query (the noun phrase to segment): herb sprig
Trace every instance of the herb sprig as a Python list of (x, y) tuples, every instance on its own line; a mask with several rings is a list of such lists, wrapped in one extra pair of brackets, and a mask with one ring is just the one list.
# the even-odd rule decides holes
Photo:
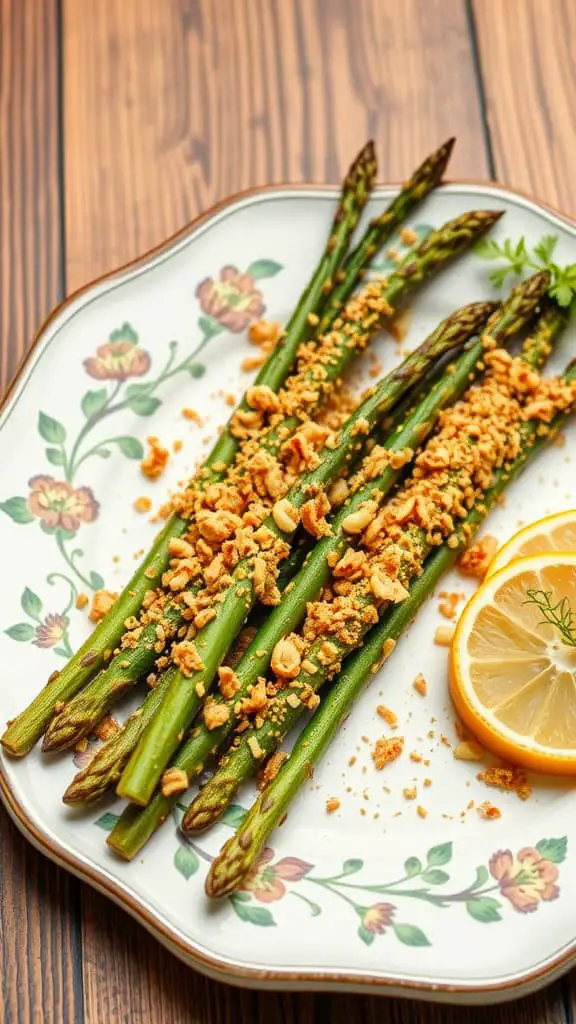
[(527, 590), (528, 600), (524, 604), (534, 603), (540, 610), (543, 616), (542, 624), (548, 623), (554, 626), (560, 633), (564, 645), (576, 647), (576, 615), (566, 596), (553, 605), (551, 599), (551, 591), (546, 591), (533, 588)]
[(490, 280), (495, 287), (502, 287), (509, 274), (519, 275), (526, 270), (535, 271), (548, 270), (552, 276), (552, 283), (548, 293), (563, 307), (568, 307), (576, 294), (576, 263), (563, 267), (553, 261), (554, 252), (559, 238), (554, 235), (545, 235), (534, 247), (532, 254), (528, 249), (523, 236), (515, 245), (509, 238), (501, 244), (491, 238), (479, 241), (474, 250), (477, 256), (487, 260), (502, 260), (506, 265), (490, 273)]

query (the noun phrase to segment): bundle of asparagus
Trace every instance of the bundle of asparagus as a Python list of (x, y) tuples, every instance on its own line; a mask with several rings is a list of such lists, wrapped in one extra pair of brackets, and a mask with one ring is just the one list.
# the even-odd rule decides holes
[[(90, 729), (110, 704), (141, 676), (150, 671), (150, 630), (146, 630), (135, 648), (128, 644), (119, 661), (113, 660), (99, 677), (107, 652), (116, 650), (126, 631), (125, 622), (133, 622), (153, 588), (162, 582), (175, 543), (189, 530), (196, 500), (224, 477), (241, 449), (241, 426), (253, 413), (246, 395), (211, 453), (192, 482), (185, 497), (155, 541), (150, 552), (107, 615), (58, 676), (51, 680), (30, 706), (12, 722), (2, 738), (3, 747), (14, 756), (24, 756), (42, 734), (56, 711), (60, 721), (45, 743), (47, 750), (71, 746)], [(280, 345), (273, 351), (256, 380), (254, 389), (276, 391), (284, 383), (298, 355), (309, 354), (310, 347), (304, 344), (321, 314), (324, 331), (329, 328), (339, 310), (325, 308), (333, 290), (343, 303), (368, 268), (374, 255), (410, 210), (440, 181), (454, 142), (450, 140), (422, 164), (382, 214), (371, 223), (353, 253), (343, 259), (362, 208), (373, 183), (376, 166), (371, 142), (359, 154), (346, 178), (325, 251), (288, 324)], [(393, 278), (391, 289), (383, 288), (385, 301), (398, 301), (451, 257), (486, 231), (498, 215), (463, 217), (421, 246), (415, 259), (410, 258)], [(326, 382), (337, 380), (354, 351), (345, 335), (340, 360), (326, 353)], [(68, 710), (66, 704), (96, 675), (95, 687), (83, 693), (86, 700)], [(172, 633), (180, 621), (179, 613), (171, 607), (166, 613)], [(287, 416), (283, 425), (288, 433), (294, 426), (294, 416)], [(292, 375), (302, 391), (302, 373)], [(308, 374), (307, 383), (312, 385), (320, 367), (316, 367), (312, 380)], [(357, 331), (359, 344), (363, 343), (361, 331)]]
[[(268, 703), (268, 713), (258, 728), (238, 733), (218, 772), (199, 794), (183, 821), (184, 830), (204, 827), (216, 820), (233, 796), (241, 782), (269, 755), (306, 707), (329, 674), (323, 639), (313, 645), (301, 658), (290, 632), (303, 616), (307, 601), (320, 591), (330, 573), (329, 564), (339, 560), (352, 537), (342, 526), (354, 516), (379, 494), (381, 504), (400, 471), (408, 445), (418, 445), (431, 430), (435, 415), (467, 387), (471, 374), (486, 355), (482, 341), (471, 346), (408, 416), (401, 428), (393, 431), (383, 451), (403, 456), (391, 465), (386, 458), (382, 469), (367, 483), (362, 483), (331, 522), (331, 535), (321, 541), (290, 585), (290, 591), (280, 608), (276, 608), (232, 673), (222, 672), (224, 680), (233, 678), (235, 692), (230, 700), (217, 699), (206, 706), (204, 722), (197, 723), (166, 776), (166, 784), (143, 810), (128, 806), (109, 838), (109, 844), (124, 857), (131, 858), (164, 819), (181, 789), (203, 769), (206, 759), (231, 732), (246, 705), (253, 704), (255, 682), (264, 674), (274, 651), (278, 658), (271, 663), (284, 686)], [(487, 321), (485, 337), (500, 341), (517, 331), (533, 312), (549, 283), (548, 275), (537, 275), (514, 290), (506, 304)], [(74, 782), (66, 797), (73, 802), (106, 784), (106, 777), (124, 745), (119, 735)], [(534, 366), (544, 361), (565, 320), (560, 310), (550, 306), (541, 316), (525, 353)], [(375, 448), (366, 461), (376, 465), (382, 454)], [(378, 597), (371, 590), (363, 599), (376, 605)], [(292, 657), (286, 679), (286, 662), (289, 651)], [(362, 629), (368, 629), (371, 621), (367, 616)], [(376, 515), (376, 507), (370, 507), (371, 516)], [(224, 704), (224, 713), (215, 713)], [(352, 643), (360, 642), (356, 633)]]
[[(521, 359), (511, 359), (501, 346), (530, 321), (549, 287), (549, 274), (540, 273), (516, 288), (501, 306), (476, 302), (450, 315), (400, 366), (369, 390), (352, 414), (329, 421), (325, 412), (350, 364), (413, 291), (481, 237), (501, 214), (472, 210), (429, 234), (386, 279), (376, 279), (356, 291), (376, 254), (395, 229), (440, 180), (453, 144), (451, 140), (425, 161), (349, 252), (350, 241), (377, 172), (371, 143), (362, 150), (345, 179), (325, 251), (278, 344), (213, 449), (184, 492), (173, 499), (171, 515), (151, 551), (104, 620), (66, 666), (7, 728), (1, 742), (8, 753), (21, 757), (44, 735), (43, 750), (66, 750), (87, 735), (127, 690), (145, 679), (152, 688), (139, 708), (75, 778), (63, 797), (68, 804), (90, 803), (114, 786), (130, 802), (108, 840), (112, 848), (130, 860), (165, 818), (174, 802), (216, 753), (224, 751), (218, 770), (191, 805), (183, 821), (184, 832), (207, 826), (219, 816), (243, 779), (263, 764), (305, 709), (314, 710), (312, 757), (318, 757), (338, 724), (341, 706), (354, 698), (375, 658), (366, 656), (396, 636), (422, 599), (422, 580), (436, 578), (515, 469), (539, 445), (543, 424), (524, 424), (526, 410), (537, 407), (538, 374), (565, 320), (558, 308), (546, 303)], [(247, 857), (239, 859), (233, 841), (214, 866), (207, 888), (212, 895), (230, 891), (241, 881), (301, 777), (299, 747), (250, 814), (259, 827), (237, 839)], [(572, 370), (554, 397), (560, 417), (573, 400)], [(251, 641), (231, 658), (248, 622)], [(272, 758), (265, 774), (270, 781), (280, 761)], [(326, 683), (331, 688), (321, 705), (318, 693)], [(454, 445), (459, 430), (467, 439)]]

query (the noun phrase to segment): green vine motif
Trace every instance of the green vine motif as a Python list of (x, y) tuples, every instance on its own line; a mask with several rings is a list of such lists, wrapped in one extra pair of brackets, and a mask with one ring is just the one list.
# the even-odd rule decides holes
[[(380, 885), (358, 880), (365, 865), (361, 858), (347, 858), (338, 873), (328, 876), (314, 875), (314, 865), (291, 855), (274, 862), (274, 851), (267, 847), (241, 889), (227, 899), (239, 920), (263, 927), (276, 926), (277, 922), (267, 905), (289, 896), (304, 905), (314, 918), (325, 912), (325, 897), (337, 898), (349, 906), (357, 923), (357, 937), (366, 945), (371, 945), (379, 935), (391, 932), (402, 945), (422, 948), (432, 943), (418, 925), (397, 920), (397, 902), (416, 901), (440, 909), (463, 906), (470, 917), (481, 924), (500, 922), (505, 904), (522, 914), (536, 911), (541, 903), (557, 899), (560, 895), (558, 866), (567, 858), (567, 837), (541, 839), (534, 847), (526, 847), (514, 854), (509, 850), (499, 850), (489, 859), (488, 866), (481, 864), (476, 867), (474, 880), (462, 889), (447, 892), (443, 889), (450, 881), (450, 873), (446, 869), (453, 861), (453, 845), (449, 841), (429, 848), (423, 860), (415, 856), (405, 859), (401, 876)], [(173, 859), (174, 868), (187, 881), (198, 872), (201, 862), (211, 863), (213, 858), (199, 843), (179, 836)], [(247, 813), (241, 805), (231, 805), (220, 820), (233, 831), (239, 826)], [(120, 816), (107, 811), (94, 823), (108, 832), (113, 829)], [(186, 807), (178, 802), (172, 813), (177, 832)], [(302, 885), (316, 887), (315, 899), (301, 889)]]
[[(72, 579), (89, 591), (97, 591), (106, 585), (100, 572), (83, 568), (84, 549), (73, 543), (81, 528), (98, 518), (100, 505), (91, 488), (80, 483), (79, 476), (90, 459), (107, 459), (118, 453), (130, 460), (141, 460), (145, 453), (138, 437), (116, 433), (100, 438), (94, 436), (112, 417), (126, 411), (141, 417), (153, 416), (162, 404), (161, 389), (176, 376), (186, 374), (198, 381), (207, 370), (198, 357), (213, 338), (228, 331), (234, 333), (244, 332), (251, 321), (265, 312), (263, 296), (257, 285), (261, 280), (273, 277), (284, 268), (272, 259), (258, 259), (242, 272), (231, 266), (223, 267), (217, 279), (206, 279), (198, 285), (195, 294), (201, 309), (196, 321), (200, 340), (192, 351), (179, 359), (179, 341), (169, 341), (166, 361), (156, 376), (151, 374), (152, 356), (139, 345), (139, 335), (131, 323), (127, 321), (110, 333), (107, 341), (83, 362), (85, 373), (102, 386), (87, 390), (79, 401), (84, 423), (73, 437), (65, 424), (41, 409), (38, 416), (37, 428), (47, 462), (58, 471), (58, 476), (40, 472), (29, 480), (29, 493), (25, 496), (13, 496), (0, 503), (0, 509), (16, 524), (27, 525), (37, 521), (44, 533), (52, 537), (68, 574), (65, 578), (74, 586)], [(27, 601), (28, 609), (24, 609), (29, 620), (10, 627), (4, 632), (14, 640), (33, 643), (41, 647), (54, 647), (53, 637), (61, 634), (56, 653), (70, 655), (68, 606), (65, 612), (51, 613), (48, 638), (42, 631), (40, 638), (37, 634), (42, 625), (35, 615), (36, 604)]]

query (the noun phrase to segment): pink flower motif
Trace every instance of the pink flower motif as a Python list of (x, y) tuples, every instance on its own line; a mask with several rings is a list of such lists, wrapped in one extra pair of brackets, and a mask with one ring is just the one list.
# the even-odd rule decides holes
[(130, 341), (117, 341), (104, 344), (98, 347), (96, 356), (92, 356), (84, 360), (84, 367), (89, 375), (100, 380), (111, 380), (124, 381), (131, 377), (140, 377), (148, 372), (151, 362), (149, 354)]
[(251, 274), (239, 272), (235, 266), (225, 266), (220, 272), (219, 281), (208, 278), (201, 282), (196, 289), (196, 295), (204, 312), (230, 331), (236, 333), (242, 332), (252, 320), (261, 317), (265, 310), (262, 293), (254, 285), (254, 279)]
[(387, 903), (378, 903), (366, 908), (362, 916), (362, 926), (369, 932), (375, 934), (384, 934), (386, 928), (392, 923), (396, 909), (394, 905)]
[(39, 475), (30, 479), (29, 484), (31, 490), (27, 500), (27, 506), (30, 512), (39, 518), (50, 527), (60, 527), (74, 533), (83, 522), (92, 522), (97, 518), (99, 507), (91, 489), (87, 487), (74, 488), (69, 482), (55, 480), (52, 476)]
[(534, 848), (523, 848), (514, 857), (510, 850), (500, 850), (495, 853), (489, 863), (490, 872), (499, 885), (501, 893), (511, 902), (515, 910), (522, 913), (529, 913), (536, 910), (540, 900), (548, 901), (558, 898), (560, 888), (556, 885), (559, 875), (558, 870), (554, 863), (546, 859)]
[(60, 614), (53, 613), (47, 615), (42, 623), (37, 626), (35, 630), (36, 638), (31, 642), (40, 648), (50, 648), (61, 642), (66, 634), (68, 623), (68, 619)]
[(275, 852), (270, 848), (266, 848), (261, 855), (256, 865), (247, 875), (242, 886), (243, 890), (252, 892), (256, 899), (265, 903), (277, 901), (285, 895), (286, 889), (284, 881), (299, 881), (312, 869), (313, 865), (294, 857), (286, 857), (274, 864), (270, 864)]

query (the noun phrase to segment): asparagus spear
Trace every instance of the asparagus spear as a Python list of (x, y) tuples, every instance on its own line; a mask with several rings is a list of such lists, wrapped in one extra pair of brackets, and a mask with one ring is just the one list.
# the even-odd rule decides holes
[(357, 246), (346, 259), (343, 270), (337, 276), (342, 275), (342, 279), (332, 290), (318, 329), (318, 334), (324, 333), (344, 306), (359, 279), (375, 254), (379, 251), (395, 229), (403, 222), (416, 201), (420, 201), (440, 182), (454, 145), (455, 139), (451, 138), (439, 149), (426, 159), (405, 184), (398, 195), (382, 214), (373, 220)]
[[(267, 669), (274, 646), (287, 633), (294, 629), (304, 614), (307, 602), (317, 594), (330, 575), (328, 555), (341, 555), (348, 541), (342, 526), (343, 520), (364, 502), (373, 499), (380, 501), (398, 479), (403, 468), (388, 465), (380, 475), (359, 488), (331, 521), (331, 533), (317, 542), (280, 604), (273, 610), (236, 668), (236, 673), (240, 687), (229, 709), (229, 718), (225, 724), (211, 730), (202, 722), (194, 731), (194, 739), (190, 741), (197, 751), (196, 761), (200, 770), (207, 756), (222, 743), (235, 724), (234, 704), (248, 694), (248, 690)], [(160, 706), (166, 691), (166, 676), (171, 682), (175, 672), (169, 669), (155, 691), (148, 696), (142, 708), (130, 718), (124, 730), (116, 734), (73, 781), (63, 798), (69, 803), (96, 798), (112, 782), (117, 780), (135, 743)], [(397, 452), (416, 447), (431, 429), (437, 412), (467, 383), (468, 377), (481, 353), (481, 344), (477, 344), (460, 358), (457, 371), (441, 380), (402, 427), (392, 434), (385, 447)], [(435, 333), (455, 338), (460, 334), (462, 343), (476, 333), (494, 310), (494, 303), (477, 303), (463, 308), (450, 316)], [(512, 313), (507, 305), (487, 329), (504, 338), (508, 324), (516, 321), (516, 307)], [(214, 703), (225, 703), (222, 698), (216, 697)]]
[[(125, 809), (118, 824), (109, 837), (109, 844), (123, 857), (131, 860), (165, 819), (179, 795), (165, 796), (159, 790), (145, 809), (129, 806)], [(212, 737), (201, 725), (195, 727), (191, 736), (176, 756), (173, 766), (192, 778), (201, 770), (203, 761), (211, 751)], [(551, 344), (565, 323), (565, 315), (556, 307), (552, 307), (541, 315), (530, 347), (532, 365), (540, 365), (550, 352)], [(522, 326), (521, 315), (528, 317), (530, 310), (528, 301), (522, 302), (523, 285), (512, 293), (503, 310), (495, 314), (489, 327), (493, 337), (500, 338), (506, 318), (515, 329)], [(453, 374), (447, 374), (441, 385), (454, 387), (454, 395), (445, 394), (446, 403), (456, 397), (467, 384), (469, 376), (482, 352), (481, 347), (474, 346), (460, 357)], [(404, 427), (392, 436), (392, 449), (401, 450), (415, 440), (411, 430), (418, 432), (418, 427), (433, 417), (434, 405), (428, 403), (409, 417)], [(237, 774), (232, 770), (232, 793), (236, 790), (240, 780), (253, 772), (254, 761), (247, 747), (244, 752), (248, 756), (242, 760), (241, 754), (233, 753)], [(252, 655), (266, 643), (266, 638), (260, 632), (245, 657)], [(526, 289), (530, 292), (533, 288), (533, 282), (527, 282)], [(236, 666), (236, 672), (242, 674), (242, 662)], [(273, 734), (271, 749), (275, 746), (277, 737)], [(92, 784), (98, 785), (97, 770)], [(277, 608), (272, 614), (271, 619), (279, 614)], [(533, 303), (537, 301), (537, 292), (533, 293)], [(215, 779), (221, 778), (223, 771), (219, 771)], [(293, 628), (288, 620), (286, 631)], [(265, 672), (265, 665), (260, 665), (261, 672)], [(266, 743), (261, 734), (259, 742)], [(332, 530), (337, 533), (334, 520)], [(268, 638), (275, 642), (275, 634)], [(503, 321), (498, 329), (498, 318)], [(85, 785), (90, 785), (88, 778)]]
[[(258, 563), (256, 554), (240, 560), (231, 575), (231, 583), (220, 591), (221, 602), (213, 619), (195, 635), (195, 646), (202, 654), (202, 667), (191, 675), (179, 670), (166, 694), (159, 713), (147, 727), (123, 774), (118, 787), (119, 794), (137, 803), (147, 804), (161, 775), (212, 682), (219, 665), (256, 598), (255, 572)], [(312, 495), (316, 495), (339, 474), (350, 454), (363, 446), (363, 437), (371, 432), (376, 423), (414, 384), (421, 380), (431, 366), (448, 351), (462, 344), (461, 330), (445, 329), (443, 325), (371, 392), (350, 417), (339, 433), (334, 446), (323, 450), (317, 467), (302, 475), (283, 498), (273, 508), (262, 528), (284, 545), (293, 534), (298, 524), (296, 514)]]
[[(9, 754), (20, 757), (29, 752), (44, 731), (56, 707), (71, 698), (104, 664), (106, 651), (115, 649), (124, 631), (124, 620), (138, 613), (145, 595), (150, 588), (159, 584), (168, 562), (168, 544), (171, 539), (181, 536), (189, 528), (187, 520), (173, 514), (157, 536), (150, 551), (116, 601), (115, 605), (59, 673), (51, 676), (48, 682), (27, 708), (10, 723), (0, 741)], [(322, 310), (331, 288), (331, 283), (347, 249), (376, 173), (373, 143), (369, 142), (358, 155), (346, 176), (326, 247), (317, 267), (288, 323), (282, 343), (271, 353), (255, 382), (277, 391), (286, 378), (295, 360), (298, 348), (309, 327), (308, 315)], [(239, 446), (230, 429), (230, 423), (217, 441), (212, 451), (192, 483), (200, 488), (221, 477), (224, 467), (231, 464)], [(244, 397), (239, 408), (248, 409)]]
[[(337, 654), (340, 661), (356, 647), (371, 626), (368, 618), (359, 628), (359, 635), (352, 634), (347, 640), (329, 637), (335, 656), (327, 666), (323, 654), (324, 639), (320, 638), (312, 644), (306, 655), (307, 671), (302, 670), (293, 682), (291, 691), (281, 691), (275, 699), (274, 713), (269, 715), (260, 728), (250, 733), (244, 733), (238, 745), (232, 749), (230, 754), (218, 771), (194, 800), (183, 819), (182, 825), (184, 832), (208, 827), (218, 818), (233, 797), (242, 780), (250, 774), (254, 766), (253, 750), (260, 751), (262, 756), (268, 754), (277, 746), (279, 737), (285, 735), (305, 708), (298, 699), (295, 707), (291, 705), (296, 687), (316, 692), (327, 680), (333, 672)], [(414, 547), (422, 561), (430, 549), (430, 544), (425, 532), (415, 528), (410, 522), (404, 530), (412, 539)], [(364, 588), (361, 583), (357, 589), (357, 601), (365, 608), (378, 608), (378, 601), (370, 588)], [(543, 340), (544, 350), (549, 349), (549, 333), (550, 319), (545, 316)], [(413, 563), (409, 555), (405, 571), (407, 580), (415, 573)], [(540, 348), (532, 340), (529, 349), (531, 358), (539, 358)], [(563, 318), (558, 314), (558, 324)]]
[[(401, 635), (443, 575), (467, 546), (470, 535), (478, 529), (490, 509), (512, 479), (520, 473), (526, 463), (545, 444), (545, 439), (537, 435), (535, 424), (526, 424), (522, 451), (512, 466), (497, 473), (493, 485), (470, 513), (458, 533), (458, 543), (454, 548), (444, 544), (427, 560), (423, 574), (412, 584), (408, 598), (388, 615), (371, 631), (365, 644), (346, 661), (343, 671), (314, 716), (297, 741), (291, 754), (276, 777), (257, 799), (241, 825), (212, 864), (206, 880), (206, 893), (212, 897), (222, 897), (236, 890), (256, 861), (273, 829), (284, 816), (291, 802), (310, 775), (312, 767), (320, 758), (342, 723), (373, 670), (389, 647)], [(563, 412), (554, 419), (553, 427), (558, 431), (567, 418)], [(576, 367), (567, 373), (567, 379), (576, 380)]]
[[(330, 381), (338, 378), (355, 352), (365, 344), (367, 339), (390, 314), (390, 303), (395, 303), (412, 288), (418, 285), (487, 230), (501, 214), (492, 212), (478, 211), (457, 218), (429, 236), (387, 282), (383, 282), (375, 298), (373, 287), (367, 290), (369, 298), (365, 307), (356, 302), (353, 312), (322, 350), (319, 364), (305, 369), (303, 379), (308, 393), (320, 400)], [(143, 674), (152, 668), (154, 639), (150, 628), (144, 630), (136, 647), (128, 651), (122, 650), (103, 673), (84, 691), (61, 711), (48, 730), (44, 742), (44, 750), (62, 749), (73, 744), (90, 730), (106, 709)], [(177, 609), (171, 608), (167, 619), (169, 628), (176, 629)], [(282, 429), (298, 426), (298, 417), (290, 417), (282, 423)], [(365, 310), (359, 317), (356, 308), (359, 304)], [(234, 602), (237, 619), (239, 613), (238, 602)], [(380, 309), (380, 315), (375, 311), (374, 304)]]

